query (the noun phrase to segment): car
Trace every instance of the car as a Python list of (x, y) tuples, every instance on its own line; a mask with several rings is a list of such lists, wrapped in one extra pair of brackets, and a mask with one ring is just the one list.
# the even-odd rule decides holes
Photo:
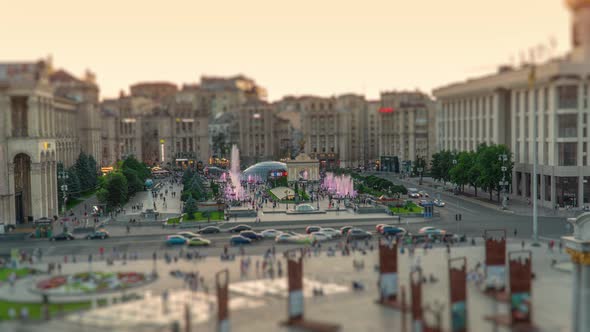
[(407, 233), (407, 232), (404, 228), (388, 225), (387, 225), (381, 229), (381, 234), (384, 236), (392, 236), (403, 235)]
[(208, 226), (203, 228), (198, 231), (199, 234), (211, 234), (220, 233), (221, 231), (222, 230), (218, 227), (212, 226)]
[(285, 233), (283, 233), (278, 235), (275, 239), (276, 244), (277, 243), (283, 243), (304, 244), (311, 244), (312, 240), (310, 236), (306, 235), (296, 235)]
[(340, 228), (340, 231), (342, 236), (346, 236), (347, 235), (349, 230), (353, 228), (352, 226), (344, 226)]
[(86, 239), (104, 239), (109, 237), (109, 233), (105, 230), (98, 230), (91, 233), (86, 236)]
[(347, 239), (352, 240), (357, 240), (368, 239), (372, 237), (372, 233), (357, 228), (353, 228), (349, 230), (347, 235)]
[(249, 244), (253, 241), (252, 240), (243, 236), (239, 235), (235, 235), (230, 238), (230, 245), (235, 246), (240, 245), (244, 245)]
[(407, 190), (409, 199), (410, 198), (419, 198), (420, 196), (417, 189), (415, 188), (408, 188)]
[(379, 233), (381, 233), (381, 229), (385, 226), (388, 226), (385, 224), (379, 224), (377, 225), (376, 226), (376, 231)]
[(325, 241), (330, 240), (330, 236), (325, 233), (321, 231), (317, 231), (319, 232), (315, 232), (309, 235), (313, 242), (314, 241), (321, 242)]
[(238, 225), (233, 227), (228, 230), (228, 232), (233, 233), (239, 233), (246, 230), (252, 230), (252, 227), (248, 226), (249, 225), (245, 225), (241, 224), (243, 225)]
[(420, 200), (418, 203), (419, 206), (424, 206), (429, 203), (428, 202), (427, 200)]
[(242, 231), (241, 233), (240, 231), (240, 236), (242, 236), (248, 238), (252, 240), (258, 240), (263, 238), (264, 237), (260, 234), (256, 232), (252, 231)]
[(309, 234), (320, 231), (321, 229), (321, 227), (319, 226), (308, 226), (305, 231), (308, 235)]
[(268, 229), (263, 231), (259, 234), (261, 234), (263, 238), (270, 238), (274, 239), (275, 238), (280, 234), (283, 233), (279, 231), (274, 229)]
[(426, 192), (424, 191), (420, 191), (417, 193), (421, 196), (419, 197), (424, 197), (428, 198), (429, 196), (430, 195)]
[(195, 237), (200, 237), (200, 235), (192, 232), (187, 231), (181, 232), (180, 232), (176, 234), (184, 237), (188, 239), (197, 238)]
[(175, 245), (183, 245), (187, 243), (188, 241), (188, 239), (182, 236), (178, 235), (171, 235), (166, 238), (166, 245), (170, 245), (168, 246)]
[(435, 227), (429, 226), (425, 227), (422, 227), (419, 231), (418, 233), (420, 234), (431, 235), (442, 235), (446, 234), (446, 231)]
[(446, 203), (439, 199), (435, 199), (433, 202), (434, 205), (438, 207), (443, 207), (447, 204)]
[(63, 232), (65, 233), (58, 234), (50, 238), (50, 241), (65, 241), (74, 240), (75, 238), (72, 234), (68, 232)]
[(321, 231), (322, 232), (326, 234), (332, 238), (336, 238), (341, 237), (341, 233), (339, 231), (332, 228), (322, 228)]
[(189, 239), (187, 245), (190, 246), (207, 246), (211, 244), (211, 241), (207, 239), (196, 237)]

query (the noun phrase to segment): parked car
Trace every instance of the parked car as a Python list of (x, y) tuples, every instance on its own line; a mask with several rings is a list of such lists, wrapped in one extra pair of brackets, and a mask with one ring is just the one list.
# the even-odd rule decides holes
[(321, 227), (319, 226), (310, 226), (306, 227), (306, 230), (305, 230), (307, 234), (309, 234), (320, 231), (321, 229)]
[(182, 236), (178, 235), (171, 235), (169, 236), (168, 236), (165, 243), (170, 246), (173, 245), (183, 245), (187, 243), (188, 241), (188, 239)]
[(252, 241), (252, 240), (243, 236), (239, 235), (235, 235), (230, 238), (230, 245), (234, 246), (239, 245), (246, 245), (251, 243)]
[(426, 192), (424, 191), (420, 191), (417, 193), (421, 196), (419, 197), (424, 197), (428, 198), (429, 196), (430, 195)]
[(181, 232), (180, 232), (176, 234), (184, 237), (188, 239), (191, 239), (196, 237), (200, 237), (200, 235), (192, 232), (187, 231)]
[(189, 239), (187, 245), (190, 246), (207, 246), (211, 244), (211, 241), (207, 239), (196, 237)]
[(268, 229), (263, 231), (259, 234), (261, 234), (263, 238), (270, 238), (275, 239), (278, 235), (282, 233), (283, 232), (273, 229)]
[(222, 230), (218, 227), (214, 226), (208, 226), (204, 228), (203, 228), (197, 232), (200, 234), (211, 234), (220, 233), (221, 231)]
[(229, 229), (228, 232), (233, 233), (239, 233), (246, 230), (252, 230), (252, 227), (251, 227), (247, 225), (238, 225)]
[(357, 240), (368, 239), (372, 237), (372, 234), (369, 232), (361, 229), (355, 228), (353, 228), (349, 230), (347, 235), (347, 239), (352, 240)]
[(384, 236), (392, 236), (403, 235), (407, 233), (407, 232), (404, 228), (388, 225), (387, 225), (381, 229), (381, 234)]
[(252, 231), (242, 231), (241, 233), (240, 231), (240, 236), (242, 236), (248, 238), (252, 240), (258, 240), (263, 238), (264, 237), (260, 234), (256, 232)]
[(63, 232), (65, 233), (58, 234), (50, 238), (50, 241), (65, 241), (74, 240), (75, 238), (72, 234), (68, 232)]
[(422, 227), (419, 231), (418, 233), (420, 234), (431, 235), (442, 235), (446, 234), (446, 231), (435, 227), (429, 226), (425, 227)]
[(443, 207), (447, 204), (446, 203), (439, 199), (435, 199), (433, 202), (434, 205), (438, 207)]
[(341, 233), (339, 231), (332, 228), (322, 228), (321, 231), (329, 236), (333, 239), (333, 238), (337, 238), (341, 237)]
[(86, 236), (86, 239), (104, 239), (109, 237), (109, 233), (105, 230), (98, 230), (91, 233)]
[(340, 228), (340, 231), (342, 236), (346, 236), (347, 235), (349, 230), (353, 228), (352, 226), (344, 226)]

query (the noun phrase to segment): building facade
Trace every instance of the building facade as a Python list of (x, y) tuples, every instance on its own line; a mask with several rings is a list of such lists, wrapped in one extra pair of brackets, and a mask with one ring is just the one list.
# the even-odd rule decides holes
[[(571, 52), (563, 58), (554, 59), (534, 67), (534, 76), (532, 66), (526, 64), (518, 68), (501, 67), (496, 74), (436, 89), (434, 93), (438, 102), (438, 126), (439, 148), (459, 151), (472, 150), (482, 143), (507, 145), (512, 150), (514, 165), (512, 179), (511, 192), (519, 197), (532, 199), (536, 198), (545, 206), (552, 208), (556, 206), (581, 206), (590, 204), (590, 163), (588, 159), (590, 138), (590, 109), (588, 101), (590, 78), (590, 1), (572, 0), (568, 2), (573, 15), (573, 47)], [(533, 175), (533, 153), (537, 149), (538, 173)], [(534, 175), (537, 177), (538, 187), (537, 194), (532, 191)]]

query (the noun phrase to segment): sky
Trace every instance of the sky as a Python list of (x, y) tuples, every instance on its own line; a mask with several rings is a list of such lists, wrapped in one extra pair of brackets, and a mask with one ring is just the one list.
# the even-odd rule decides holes
[(32, 61), (52, 55), (54, 65), (81, 77), (87, 68), (96, 73), (102, 98), (115, 97), (120, 91), (139, 81), (169, 81), (177, 84), (198, 82), (202, 75), (224, 76), (241, 73), (251, 77), (268, 90), (270, 102), (287, 95), (311, 94), (329, 96), (345, 93), (358, 93), (377, 100), (381, 91), (418, 89), (430, 93), (433, 88), (495, 71), (499, 64), (519, 62), (520, 54), (539, 44), (548, 44), (551, 37), (557, 41), (555, 56), (570, 50), (570, 13), (562, 0), (406, 0), (365, 0), (361, 1), (309, 0), (286, 1), (274, 0), (176, 0), (156, 1), (116, 0), (84, 1), (58, 0), (44, 1), (24, 0), (14, 1), (4, 0), (0, 30), (0, 61)]

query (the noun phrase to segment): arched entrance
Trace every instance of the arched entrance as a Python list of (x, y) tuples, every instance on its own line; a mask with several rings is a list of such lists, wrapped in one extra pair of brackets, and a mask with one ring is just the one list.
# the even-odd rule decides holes
[(15, 194), (15, 211), (16, 223), (18, 224), (27, 222), (28, 218), (31, 214), (31, 181), (30, 177), (31, 165), (31, 159), (27, 154), (20, 153), (14, 157), (14, 172)]

